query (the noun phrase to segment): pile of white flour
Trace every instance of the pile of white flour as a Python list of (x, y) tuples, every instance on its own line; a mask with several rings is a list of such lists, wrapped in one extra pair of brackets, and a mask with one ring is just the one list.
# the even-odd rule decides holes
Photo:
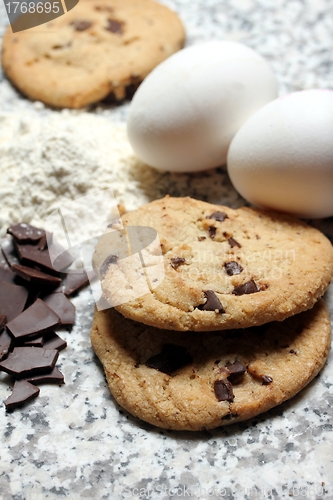
[(130, 173), (136, 162), (126, 136), (126, 130), (124, 125), (110, 122), (107, 118), (86, 113), (75, 115), (65, 112), (44, 115), (39, 117), (37, 113), (22, 112), (18, 114), (0, 113), (0, 170), (1, 174), (0, 189), (0, 226), (2, 235), (10, 224), (19, 221), (32, 222), (38, 225), (43, 225), (44, 218), (67, 199), (75, 199), (97, 189), (112, 188), (118, 201), (126, 204), (126, 208), (131, 209), (149, 200), (138, 187), (138, 182)]

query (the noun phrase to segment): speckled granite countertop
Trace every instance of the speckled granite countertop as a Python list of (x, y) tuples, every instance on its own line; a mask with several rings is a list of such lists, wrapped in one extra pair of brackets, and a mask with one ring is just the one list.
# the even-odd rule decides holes
[[(4, 406), (0, 407), (1, 437), (0, 460), (0, 498), (4, 500), (108, 498), (116, 499), (131, 498), (167, 499), (171, 498), (216, 499), (288, 498), (333, 499), (333, 436), (332, 432), (333, 378), (333, 352), (321, 374), (297, 397), (264, 415), (242, 424), (202, 433), (185, 433), (162, 431), (133, 418), (119, 408), (110, 396), (102, 370), (92, 351), (89, 338), (93, 309), (91, 291), (86, 290), (74, 299), (78, 311), (76, 327), (64, 335), (70, 346), (61, 353), (59, 365), (65, 376), (66, 386), (42, 386), (39, 398), (20, 410), (7, 415)], [(278, 0), (271, 2), (260, 0), (174, 0), (166, 3), (179, 13), (187, 29), (189, 45), (208, 39), (231, 39), (246, 43), (264, 56), (271, 65), (279, 81), (280, 93), (315, 87), (331, 87), (333, 80), (333, 3), (329, 0)], [(170, 182), (171, 194), (194, 195), (216, 202), (216, 185), (224, 186), (219, 201), (233, 206), (241, 204), (222, 170), (207, 173), (215, 187), (214, 194), (203, 190), (197, 177), (182, 176), (182, 183)], [(0, 99), (4, 110), (19, 112), (36, 106), (16, 93), (0, 72)], [(125, 122), (128, 105), (112, 109), (97, 108), (93, 112), (102, 113)], [(333, 223), (331, 219), (314, 223), (333, 240)], [(11, 392), (7, 384), (0, 384), (0, 401), (4, 400)], [(0, 35), (6, 24), (5, 9), (0, 3)], [(325, 296), (333, 319), (333, 287)], [(57, 113), (50, 110), (41, 110), (48, 113)]]

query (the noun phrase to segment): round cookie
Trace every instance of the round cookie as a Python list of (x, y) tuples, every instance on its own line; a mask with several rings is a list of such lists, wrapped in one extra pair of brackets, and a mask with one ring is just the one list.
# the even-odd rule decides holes
[(39, 100), (49, 105), (57, 107), (80, 108), (101, 100), (112, 92), (117, 100), (125, 98), (127, 86), (136, 88), (152, 69), (170, 55), (182, 48), (185, 37), (184, 28), (178, 16), (166, 7), (152, 0), (80, 0), (79, 4), (71, 11), (41, 26), (13, 34), (9, 27), (3, 40), (2, 65), (8, 77), (22, 93), (34, 100)]
[(135, 298), (128, 292), (133, 289), (141, 271), (140, 267), (134, 269), (129, 260), (124, 258), (110, 242), (110, 232), (103, 235), (97, 245), (93, 260), (95, 269), (104, 269), (101, 275), (104, 298), (126, 317), (159, 328), (182, 331), (204, 331), (241, 328), (262, 324), (275, 320), (281, 321), (292, 315), (310, 309), (330, 284), (333, 272), (333, 248), (329, 240), (320, 232), (295, 218), (245, 207), (236, 210), (188, 198), (175, 198), (165, 197), (124, 215), (122, 221), (124, 226), (148, 226), (156, 229), (159, 236), (164, 262), (165, 278), (157, 287)]
[(95, 312), (91, 335), (93, 348), (103, 365), (110, 390), (119, 404), (136, 417), (162, 428), (193, 431), (213, 428), (248, 419), (266, 411), (292, 397), (310, 382), (324, 365), (330, 346), (330, 322), (325, 303), (320, 300), (312, 309), (281, 322), (276, 322), (235, 332), (183, 333), (161, 330), (126, 319), (113, 309)]

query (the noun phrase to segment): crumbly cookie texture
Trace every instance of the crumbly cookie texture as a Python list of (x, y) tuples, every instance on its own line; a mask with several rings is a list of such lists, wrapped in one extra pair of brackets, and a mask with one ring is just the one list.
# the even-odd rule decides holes
[[(320, 232), (295, 218), (245, 207), (236, 210), (188, 198), (177, 198), (165, 197), (124, 215), (122, 219), (123, 226), (148, 226), (156, 229), (159, 236), (164, 261), (165, 277), (161, 284), (138, 298), (127, 301), (125, 292), (123, 303), (115, 306), (125, 317), (159, 328), (182, 331), (204, 331), (241, 328), (263, 324), (274, 320), (281, 321), (292, 315), (311, 308), (330, 284), (333, 273), (333, 248), (329, 240)], [(103, 266), (102, 287), (104, 296), (110, 304), (117, 304), (116, 297), (132, 287), (135, 274), (127, 259), (117, 258), (117, 249), (110, 246), (107, 238), (102, 237), (96, 248), (94, 263), (96, 270)], [(112, 261), (107, 260), (110, 253), (114, 255)]]
[(129, 86), (137, 87), (152, 69), (166, 58), (183, 47), (185, 36), (184, 28), (177, 14), (153, 0), (81, 0), (73, 10), (41, 27), (29, 29), (29, 33), (21, 32), (13, 34), (9, 27), (3, 40), (2, 65), (9, 79), (25, 94), (30, 98), (57, 107), (80, 108), (96, 102), (113, 93), (117, 100), (123, 99)]
[(117, 402), (134, 416), (159, 427), (177, 430), (189, 430), (194, 431), (213, 428), (248, 419), (262, 413), (294, 396), (316, 376), (325, 363), (330, 345), (330, 322), (325, 303), (320, 300), (314, 308), (286, 320), (235, 332), (183, 333), (161, 330), (126, 319), (113, 309), (95, 312), (91, 335), (93, 348), (103, 365), (110, 390)]

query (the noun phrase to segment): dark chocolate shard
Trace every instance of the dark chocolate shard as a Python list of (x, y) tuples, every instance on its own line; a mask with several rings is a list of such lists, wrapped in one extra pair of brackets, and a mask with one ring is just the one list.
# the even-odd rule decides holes
[(12, 393), (4, 402), (7, 411), (10, 411), (25, 404), (35, 398), (39, 395), (40, 389), (26, 380), (16, 380), (13, 387)]
[(246, 294), (250, 294), (260, 292), (260, 288), (258, 286), (254, 281), (255, 280), (250, 280), (249, 282), (239, 285), (235, 287), (232, 293), (238, 296)]
[(162, 352), (149, 358), (145, 363), (147, 367), (153, 368), (169, 375), (171, 375), (175, 371), (184, 367), (193, 362), (193, 360), (190, 354), (186, 348), (182, 346), (170, 344), (165, 344), (162, 348)]
[(67, 342), (54, 332), (45, 335), (44, 342), (44, 348), (51, 349), (55, 349), (59, 351), (64, 350), (67, 346)]
[(99, 270), (100, 280), (104, 279), (105, 276), (110, 265), (116, 263), (118, 260), (118, 256), (116, 255), (111, 255), (107, 257), (102, 264)]
[(217, 231), (216, 227), (212, 226), (210, 226), (208, 230), (210, 238), (214, 239), (216, 234), (216, 229)]
[(107, 21), (107, 23), (106, 30), (110, 31), (112, 33), (119, 34), (123, 34), (123, 27), (124, 23), (121, 21), (115, 19), (109, 18)]
[(233, 363), (228, 363), (227, 362), (226, 367), (229, 372), (231, 374), (227, 377), (230, 382), (234, 383), (239, 381), (245, 373), (246, 372), (246, 368), (240, 361), (236, 359)]
[(44, 336), (40, 336), (35, 338), (31, 340), (29, 340), (24, 342), (24, 346), (42, 347), (44, 346)]
[(241, 244), (238, 242), (232, 237), (230, 237), (229, 239), (228, 237), (228, 242), (231, 248), (232, 248), (236, 247), (241, 248)]
[(12, 284), (16, 284), (17, 279), (16, 275), (10, 268), (1, 250), (0, 252), (0, 281), (4, 281)]
[(226, 262), (224, 265), (227, 275), (231, 276), (240, 274), (243, 270), (243, 268), (235, 261), (229, 261), (231, 262)]
[(64, 376), (59, 369), (55, 366), (50, 372), (42, 374), (26, 377), (25, 380), (26, 380), (32, 384), (49, 383), (60, 384), (64, 384)]
[(214, 392), (218, 401), (227, 401), (232, 402), (234, 399), (234, 395), (232, 387), (232, 384), (227, 380), (216, 380), (214, 383)]
[(28, 347), (25, 346), (21, 347), (15, 347), (5, 360), (0, 362), (0, 370), (16, 377), (22, 377), (34, 375), (52, 370), (57, 360), (59, 353), (57, 350), (34, 347)]
[(226, 218), (228, 218), (227, 214), (224, 212), (219, 211), (215, 211), (207, 218), (212, 219), (213, 219), (219, 222), (223, 222)]
[(10, 226), (7, 230), (7, 233), (11, 235), (18, 241), (21, 243), (37, 243), (45, 234), (45, 230), (37, 228), (29, 224), (25, 223), (19, 223)]
[(19, 264), (13, 264), (11, 267), (12, 271), (22, 278), (30, 282), (52, 287), (57, 286), (61, 283), (61, 278), (51, 275), (30, 267)]
[(216, 310), (220, 313), (225, 313), (225, 311), (220, 301), (214, 291), (210, 290), (207, 290), (203, 292), (205, 297), (207, 300), (205, 303), (199, 306), (199, 309), (205, 311), (216, 311)]
[(0, 317), (0, 332), (2, 331), (7, 323), (7, 316), (5, 314), (1, 314)]
[(69, 272), (66, 276), (66, 281), (65, 288), (64, 292), (66, 296), (69, 296), (75, 293), (85, 286), (89, 283), (89, 278), (86, 272), (82, 271), (77, 273), (73, 272)]
[(0, 284), (0, 315), (7, 315), (7, 321), (9, 322), (19, 315), (23, 311), (27, 301), (28, 297), (28, 290), (24, 287), (16, 285), (2, 281)]
[(27, 340), (31, 337), (37, 336), (43, 333), (50, 331), (60, 323), (60, 319), (58, 316), (45, 302), (38, 298), (33, 304), (19, 315), (13, 319), (7, 324), (7, 328), (15, 339)]
[(65, 251), (59, 244), (53, 241), (51, 248), (54, 255), (58, 256), (52, 263), (50, 256), (49, 249), (39, 250), (37, 245), (25, 244), (26, 245), (16, 244), (16, 248), (20, 260), (23, 265), (31, 266), (41, 268), (44, 272), (59, 276), (59, 273), (71, 265), (74, 259), (69, 252)]
[(185, 258), (179, 257), (174, 257), (176, 258), (171, 258), (171, 265), (175, 270), (181, 265), (185, 263)]
[(88, 29), (92, 26), (93, 23), (89, 21), (84, 21), (84, 20), (82, 21), (76, 21), (71, 24), (74, 26), (75, 31), (84, 31)]
[(266, 375), (262, 376), (262, 385), (268, 385), (272, 383), (273, 382), (273, 378), (269, 376), (264, 376)]
[(13, 238), (7, 238), (3, 240), (2, 239), (1, 248), (2, 252), (9, 266), (11, 266), (14, 264), (18, 264), (20, 263), (17, 252), (15, 247)]
[(62, 293), (53, 293), (43, 298), (44, 302), (59, 316), (61, 325), (66, 326), (70, 326), (74, 324), (75, 318), (75, 307), (73, 303)]
[(12, 338), (8, 333), (6, 329), (5, 328), (0, 335), (0, 361), (1, 361), (7, 357), (9, 353), (12, 343)]

